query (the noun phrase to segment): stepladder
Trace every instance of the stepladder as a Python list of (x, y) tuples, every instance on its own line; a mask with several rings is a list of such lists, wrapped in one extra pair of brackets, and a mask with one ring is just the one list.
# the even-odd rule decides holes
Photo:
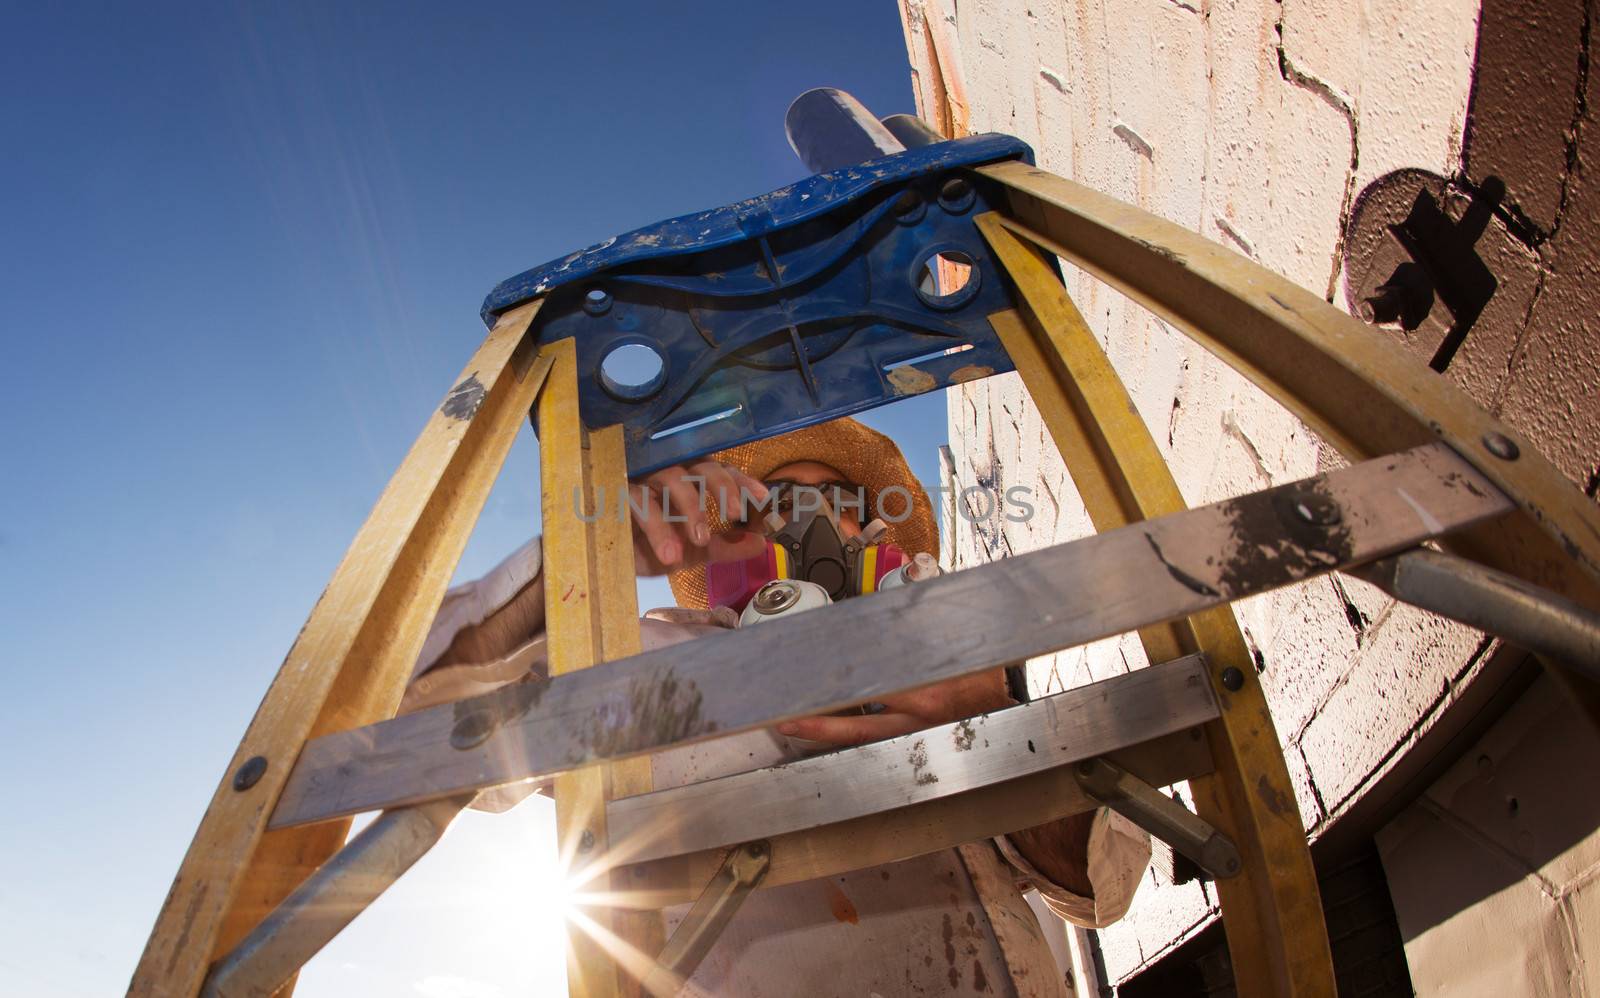
[[(490, 334), (446, 394), (340, 564), (231, 759), (158, 918), (129, 994), (284, 994), (299, 967), (425, 851), (478, 792), (523, 780), (553, 780), (561, 853), (601, 900), (585, 906), (569, 934), (568, 981), (572, 994), (677, 993), (750, 892), (847, 873), (1109, 806), (1193, 860), (1215, 883), (1240, 994), (1333, 994), (1333, 972), (1314, 871), (1271, 713), (1229, 603), (1332, 571), (1356, 573), (1410, 603), (1496, 633), (1537, 654), (1591, 718), (1600, 668), (1600, 525), (1593, 506), (1521, 437), (1371, 328), (1264, 268), (1171, 223), (1035, 168), (1025, 144), (998, 134), (946, 141), (904, 118), (883, 125), (894, 146), (767, 195), (635, 231), (502, 282), (482, 306)], [(697, 641), (693, 649), (640, 650), (632, 533), (625, 518), (597, 515), (634, 478), (723, 449), (1011, 370), (1022, 378), (1098, 532), (1075, 541)], [(1309, 479), (1190, 510), (1118, 374), (1066, 291), (1056, 260), (1079, 266), (1195, 338), (1298, 416), (1352, 463)], [(531, 415), (540, 439), (548, 676), (395, 717), (402, 694), (466, 540), (518, 429)], [(654, 790), (651, 754), (838, 709), (1125, 633), (1137, 633), (1150, 668), (983, 716), (790, 764)], [(611, 360), (624, 351), (654, 359), (645, 377), (623, 377)], [(1183, 779), (1192, 786), (1193, 812), (1158, 791)], [(688, 904), (690, 913), (668, 934), (659, 911)], [(382, 814), (346, 843), (351, 815)], [(920, 743), (921, 765), (899, 764)]]

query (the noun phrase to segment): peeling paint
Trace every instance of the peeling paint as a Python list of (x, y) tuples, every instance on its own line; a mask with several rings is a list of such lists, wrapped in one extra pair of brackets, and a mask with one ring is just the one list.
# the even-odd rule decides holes
[(1219, 230), (1236, 244), (1245, 254), (1253, 259), (1256, 258), (1256, 252), (1251, 242), (1246, 238), (1221, 214), (1213, 216), (1214, 222)]
[(1339, 508), (1335, 499), (1319, 484), (1282, 487), (1274, 493), (1272, 507), (1236, 500), (1223, 504), (1222, 509), (1228, 519), (1232, 535), (1222, 556), (1219, 583), (1225, 593), (1240, 593), (1259, 589), (1263, 578), (1303, 578), (1326, 570), (1329, 566), (1350, 561), (1353, 549), (1349, 525), (1342, 520), (1327, 526), (1306, 525), (1290, 512), (1296, 502), (1323, 503)]
[(1155, 255), (1183, 266), (1187, 266), (1187, 260), (1183, 255), (1167, 247), (1160, 245), (1135, 237), (1129, 237), (1131, 241)]
[(939, 778), (936, 774), (926, 771), (929, 760), (924, 739), (919, 739), (913, 744), (908, 756), (908, 763), (912, 766), (914, 783), (918, 785), (928, 785), (939, 782)]
[(717, 725), (701, 716), (703, 696), (694, 682), (680, 682), (670, 667), (653, 676), (641, 676), (632, 680), (621, 703), (609, 704), (589, 718), (580, 735), (580, 744), (597, 756), (616, 756), (659, 745), (664, 745), (716, 732)]
[(1138, 155), (1153, 161), (1154, 155), (1154, 149), (1152, 145), (1126, 124), (1118, 122), (1112, 129), (1113, 133)]
[(1224, 411), (1222, 418), (1222, 427), (1224, 431), (1238, 441), (1247, 454), (1260, 477), (1268, 484), (1274, 483), (1275, 477), (1267, 466), (1256, 444), (1239, 424), (1236, 412), (1231, 408)]
[(474, 372), (450, 390), (440, 408), (440, 412), (448, 418), (463, 421), (472, 419), (481, 406), (486, 394), (486, 389)]
[(924, 393), (932, 390), (938, 385), (934, 377), (910, 364), (907, 364), (896, 368), (887, 374), (887, 379), (894, 391), (903, 395), (912, 395)]
[(1257, 795), (1267, 809), (1274, 815), (1285, 816), (1296, 814), (1294, 802), (1281, 792), (1270, 784), (1267, 777), (1263, 775), (1258, 782), (1256, 789)]
[(953, 731), (953, 740), (956, 750), (961, 751), (971, 750), (976, 740), (976, 734), (969, 720), (962, 720)]

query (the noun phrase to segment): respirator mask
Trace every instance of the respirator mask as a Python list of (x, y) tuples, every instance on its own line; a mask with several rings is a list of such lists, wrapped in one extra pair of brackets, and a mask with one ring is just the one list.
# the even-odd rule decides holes
[(896, 544), (879, 542), (887, 529), (882, 520), (874, 519), (856, 537), (845, 539), (836, 509), (842, 505), (865, 509), (864, 489), (840, 483), (820, 485), (769, 482), (770, 509), (765, 515), (766, 543), (761, 554), (741, 561), (708, 564), (706, 571), (707, 595), (710, 606), (727, 606), (741, 613), (765, 584), (779, 578), (815, 583), (832, 602), (878, 590), (886, 580), (901, 576), (909, 558)]

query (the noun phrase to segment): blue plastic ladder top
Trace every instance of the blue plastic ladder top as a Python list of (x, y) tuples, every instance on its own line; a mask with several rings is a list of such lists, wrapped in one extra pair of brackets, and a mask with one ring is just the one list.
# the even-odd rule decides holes
[[(591, 428), (624, 423), (630, 474), (639, 475), (730, 446), (860, 411), (967, 380), (1014, 369), (986, 317), (1013, 305), (1010, 287), (971, 219), (1002, 204), (1000, 191), (963, 167), (1017, 158), (1032, 163), (1031, 149), (1012, 136), (982, 135), (917, 148), (810, 178), (760, 197), (644, 227), (503, 281), (486, 298), (481, 315), (491, 326), (499, 313), (540, 295), (548, 298), (536, 321), (539, 342), (575, 339), (582, 419)], [(965, 286), (942, 296), (924, 278), (930, 261), (939, 254), (973, 266)], [(619, 350), (657, 370), (652, 378), (618, 379), (613, 353)]]

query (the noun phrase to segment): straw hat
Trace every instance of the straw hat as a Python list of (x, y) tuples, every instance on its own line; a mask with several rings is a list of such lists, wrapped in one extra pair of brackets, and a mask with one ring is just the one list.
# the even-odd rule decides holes
[[(759, 480), (766, 480), (778, 468), (800, 461), (816, 461), (835, 469), (846, 479), (866, 489), (867, 511), (859, 517), (864, 521), (880, 515), (888, 526), (884, 541), (895, 544), (909, 555), (924, 552), (939, 556), (938, 532), (930, 499), (892, 440), (851, 418), (842, 418), (759, 441), (740, 445), (708, 456)], [(705, 567), (698, 566), (669, 573), (669, 583), (680, 606), (703, 609), (708, 607)], [(730, 529), (713, 502), (709, 500), (708, 520), (714, 532), (723, 533)], [(910, 496), (910, 512), (906, 515), (905, 494)], [(905, 491), (889, 491), (894, 485)]]

